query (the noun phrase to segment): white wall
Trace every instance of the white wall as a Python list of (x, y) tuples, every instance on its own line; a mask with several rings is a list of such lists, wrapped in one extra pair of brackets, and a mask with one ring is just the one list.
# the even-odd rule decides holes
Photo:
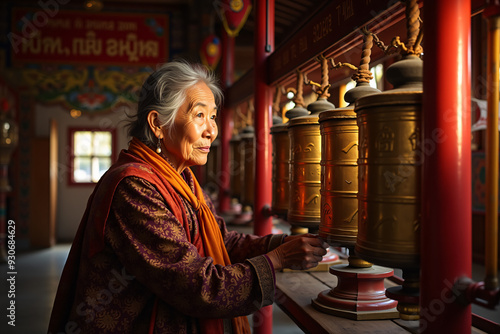
[(36, 125), (35, 132), (38, 137), (49, 137), (49, 124), (51, 119), (56, 119), (58, 126), (58, 187), (56, 225), (56, 237), (57, 241), (71, 241), (76, 233), (79, 224), (85, 210), (88, 199), (93, 190), (94, 186), (72, 186), (68, 185), (68, 154), (69, 150), (68, 135), (68, 127), (94, 127), (104, 129), (117, 128), (117, 153), (128, 146), (128, 138), (124, 127), (127, 114), (135, 113), (136, 105), (124, 106), (118, 108), (113, 112), (102, 114), (86, 116), (82, 116), (76, 119), (71, 117), (68, 110), (60, 106), (47, 106), (37, 105), (35, 109)]

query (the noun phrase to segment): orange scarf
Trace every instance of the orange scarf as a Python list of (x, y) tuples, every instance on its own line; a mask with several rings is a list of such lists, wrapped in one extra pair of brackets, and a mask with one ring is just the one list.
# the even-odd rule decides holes
[[(186, 170), (191, 175), (194, 182), (195, 192), (194, 194), (191, 189), (184, 179), (167, 161), (139, 140), (134, 137), (129, 146), (129, 152), (137, 156), (149, 164), (171, 184), (174, 189), (194, 207), (197, 212), (201, 237), (205, 255), (213, 258), (215, 264), (226, 266), (231, 264), (222, 236), (220, 229), (211, 210), (206, 203), (204, 198), (202, 189), (192, 171), (188, 167)], [(203, 332), (217, 334), (221, 332), (222, 321), (219, 319), (200, 319), (202, 324), (202, 328)], [(248, 321), (246, 317), (233, 318), (233, 333), (250, 333)], [(213, 320), (218, 322), (213, 324)]]

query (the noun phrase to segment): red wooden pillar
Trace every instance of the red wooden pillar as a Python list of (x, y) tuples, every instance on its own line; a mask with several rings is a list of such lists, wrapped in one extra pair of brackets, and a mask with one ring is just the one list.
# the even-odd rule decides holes
[[(232, 110), (228, 108), (221, 111), (221, 127), (220, 131), (221, 137), (221, 156), (220, 173), (218, 178), (219, 186), (219, 212), (223, 213), (228, 211), (230, 207), (231, 196), (230, 191), (230, 172), (229, 160), (230, 152), (229, 143), (232, 135), (233, 125), (233, 117)], [(234, 77), (234, 37), (228, 36), (226, 31), (223, 28), (222, 37), (222, 50), (223, 50), (221, 63), (222, 71), (221, 75), (223, 88), (226, 89), (233, 83)]]
[(422, 142), (423, 174), (421, 236), (421, 294), (420, 299), (421, 313), (420, 328), (425, 333), (471, 333), (471, 308), (458, 303), (453, 285), (460, 276), (471, 277), (471, 146), (469, 58), (471, 7), (471, 0), (433, 0), (425, 3), (423, 7), (425, 20), (424, 29), (424, 43), (423, 135)]
[[(271, 178), (271, 156), (272, 152), (270, 132), (272, 109), (272, 94), (266, 80), (266, 59), (274, 48), (274, 0), (254, 0), (255, 9), (256, 25), (254, 33), (254, 75), (255, 79), (254, 104), (255, 146), (256, 150), (255, 161), (256, 166), (255, 173), (254, 216), (254, 233), (258, 235), (264, 235), (272, 233), (272, 218), (269, 214), (272, 199)], [(267, 306), (254, 315), (254, 334), (272, 333), (272, 306)]]
[[(271, 157), (272, 151), (270, 131), (272, 124), (272, 94), (271, 89), (267, 84), (266, 71), (266, 59), (274, 47), (274, 40), (266, 36), (274, 36), (274, 0), (257, 0), (255, 4), (257, 22), (254, 34), (254, 67), (255, 85), (254, 100), (255, 111), (254, 116), (256, 148), (256, 153), (255, 160), (256, 166), (255, 173), (255, 184), (254, 233), (258, 235), (266, 235), (272, 233), (272, 219), (269, 214), (272, 199), (271, 176), (272, 172)], [(266, 30), (266, 17), (269, 19)]]

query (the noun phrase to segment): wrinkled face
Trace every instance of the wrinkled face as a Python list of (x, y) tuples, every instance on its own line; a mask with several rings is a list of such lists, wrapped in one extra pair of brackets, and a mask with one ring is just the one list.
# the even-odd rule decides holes
[(205, 83), (201, 82), (187, 90), (186, 99), (184, 103), (179, 110), (174, 121), (173, 130), (171, 134), (166, 134), (163, 138), (163, 146), (167, 152), (164, 152), (180, 173), (186, 167), (197, 165), (203, 165), (207, 162), (207, 158), (212, 143), (218, 135), (218, 130), (216, 122), (217, 110), (213, 94), (209, 88)]

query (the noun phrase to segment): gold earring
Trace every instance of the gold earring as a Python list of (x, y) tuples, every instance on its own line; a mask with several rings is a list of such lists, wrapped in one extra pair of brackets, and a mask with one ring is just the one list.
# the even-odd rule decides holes
[(159, 136), (158, 139), (156, 151), (159, 154), (161, 154), (162, 150), (161, 149), (161, 139)]

